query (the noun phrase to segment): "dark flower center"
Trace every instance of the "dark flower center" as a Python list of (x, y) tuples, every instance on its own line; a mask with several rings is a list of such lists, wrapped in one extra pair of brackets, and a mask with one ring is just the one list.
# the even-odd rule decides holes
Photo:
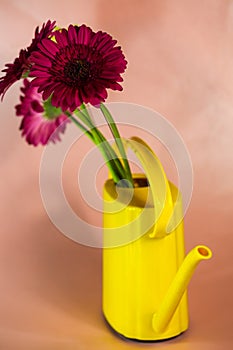
[(68, 79), (71, 84), (75, 84), (87, 80), (90, 75), (90, 63), (85, 60), (80, 59), (78, 60), (67, 62), (64, 68), (64, 74), (67, 79), (68, 77)]

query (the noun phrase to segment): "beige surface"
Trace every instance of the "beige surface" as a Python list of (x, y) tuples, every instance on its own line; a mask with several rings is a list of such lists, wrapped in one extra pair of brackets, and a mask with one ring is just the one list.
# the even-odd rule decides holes
[[(125, 76), (124, 93), (110, 93), (110, 101), (124, 100), (151, 107), (166, 116), (180, 132), (191, 154), (194, 171), (194, 190), (191, 204), (185, 219), (187, 250), (199, 243), (207, 243), (212, 249), (215, 257), (209, 262), (201, 265), (191, 283), (189, 292), (191, 323), (189, 331), (177, 339), (165, 343), (153, 344), (141, 344), (123, 341), (111, 333), (105, 324), (101, 315), (101, 250), (81, 246), (67, 239), (56, 230), (47, 217), (41, 201), (38, 182), (38, 173), (42, 149), (34, 149), (26, 145), (17, 130), (19, 122), (15, 117), (13, 107), (18, 101), (18, 86), (13, 87), (1, 105), (0, 152), (0, 197), (0, 346), (0, 350), (57, 350), (126, 349), (149, 348), (189, 350), (230, 349), (233, 341), (232, 326), (233, 321), (232, 238), (232, 187), (233, 41), (233, 1), (222, 0), (159, 1), (115, 0), (65, 1), (0, 0), (0, 30), (1, 65), (12, 60), (19, 48), (29, 45), (34, 26), (49, 18), (56, 19), (60, 25), (85, 22), (94, 28), (106, 30), (119, 39), (129, 62), (129, 67)], [(70, 200), (75, 203), (76, 193), (70, 190)], [(160, 155), (166, 164), (166, 157), (161, 149)], [(100, 221), (96, 215), (92, 220)], [(75, 178), (71, 170), (70, 177)]]

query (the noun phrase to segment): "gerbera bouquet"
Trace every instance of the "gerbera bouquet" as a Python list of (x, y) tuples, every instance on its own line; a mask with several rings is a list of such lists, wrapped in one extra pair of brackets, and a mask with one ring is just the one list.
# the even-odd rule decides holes
[[(117, 126), (109, 111), (103, 103), (107, 97), (107, 89), (122, 91), (122, 86), (118, 83), (123, 80), (121, 74), (125, 71), (127, 63), (121, 49), (109, 34), (101, 31), (95, 32), (86, 25), (69, 25), (68, 29), (56, 27), (56, 23), (49, 20), (41, 28), (37, 27), (31, 44), (25, 49), (20, 50), (18, 57), (2, 71), (6, 74), (0, 78), (0, 94), (3, 98), (8, 88), (18, 80), (23, 79), (22, 95), (20, 97), (20, 103), (16, 107), (16, 115), (22, 117), (20, 129), (27, 142), (35, 146), (40, 144), (44, 145), (60, 140), (60, 134), (64, 133), (67, 123), (72, 122), (84, 132), (100, 149), (115, 183), (121, 180), (121, 185), (127, 186), (133, 186), (132, 175)], [(114, 149), (101, 132), (95, 125), (87, 108), (88, 103), (100, 109), (109, 127), (116, 142), (120, 159)]]

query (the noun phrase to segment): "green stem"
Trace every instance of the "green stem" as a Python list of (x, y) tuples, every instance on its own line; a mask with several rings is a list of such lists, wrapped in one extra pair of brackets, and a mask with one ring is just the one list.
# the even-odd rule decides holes
[(94, 142), (94, 138), (90, 131), (89, 131), (74, 117), (69, 113), (66, 113), (66, 114), (72, 122), (74, 122), (84, 133), (86, 135)]
[(100, 108), (107, 122), (113, 136), (115, 140), (117, 146), (119, 150), (120, 154), (122, 158), (126, 173), (127, 177), (127, 181), (128, 179), (133, 186), (133, 181), (131, 172), (130, 168), (125, 151), (121, 138), (121, 137), (116, 124), (111, 114), (107, 108), (103, 103), (101, 103)]
[(67, 115), (84, 133), (86, 135), (91, 139), (100, 150), (105, 160), (114, 181), (116, 183), (124, 177), (122, 173), (122, 167), (120, 168), (119, 166), (120, 162), (118, 159), (114, 159), (113, 149), (112, 148), (104, 137), (99, 131), (92, 123), (91, 121), (87, 119), (85, 115), (80, 111), (76, 110), (75, 114), (80, 118), (83, 123), (87, 125), (90, 129), (90, 131), (84, 126), (74, 117), (68, 112), (66, 113)]
[(126, 178), (126, 174), (124, 169), (119, 159), (118, 158), (116, 153), (104, 136), (100, 131), (93, 123), (90, 117), (91, 116), (87, 116), (88, 112), (84, 113), (78, 109), (76, 109), (75, 112), (76, 116), (81, 119), (83, 123), (84, 123), (91, 129), (90, 131), (95, 139), (95, 144), (101, 149), (105, 159), (106, 160), (114, 165), (113, 167), (119, 175), (119, 179), (124, 179)]
[(88, 110), (87, 109), (85, 104), (83, 103), (79, 108), (80, 110), (85, 116), (92, 124), (93, 126), (94, 124), (94, 123), (92, 118)]
[(94, 125), (92, 121), (90, 120), (89, 115), (88, 115), (82, 111), (77, 108), (74, 112), (74, 113), (85, 125), (91, 129), (95, 126)]

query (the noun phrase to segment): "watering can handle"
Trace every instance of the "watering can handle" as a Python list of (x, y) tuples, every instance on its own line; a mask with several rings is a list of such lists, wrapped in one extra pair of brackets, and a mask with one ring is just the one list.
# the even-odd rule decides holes
[(153, 200), (156, 220), (154, 225), (153, 232), (148, 235), (152, 238), (159, 238), (164, 237), (167, 233), (167, 229), (168, 223), (173, 213), (174, 208), (173, 201), (168, 180), (162, 165), (158, 158), (147, 144), (142, 140), (138, 137), (133, 137), (130, 139), (122, 139), (123, 143), (126, 149), (130, 147), (135, 154), (144, 169), (147, 178), (149, 182)]

